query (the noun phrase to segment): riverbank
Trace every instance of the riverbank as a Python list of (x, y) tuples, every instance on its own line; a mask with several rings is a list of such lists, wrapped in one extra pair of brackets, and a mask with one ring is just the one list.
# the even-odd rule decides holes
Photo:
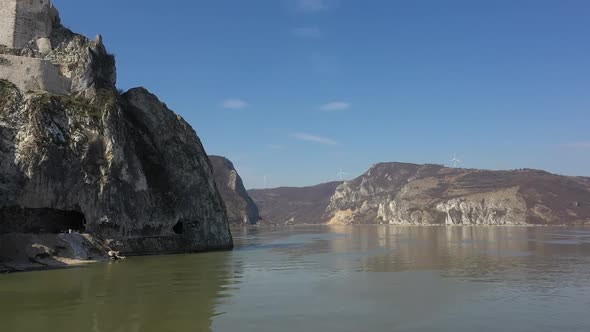
[(63, 268), (79, 266), (109, 259), (107, 255), (109, 248), (101, 241), (89, 234), (71, 233), (49, 234), (8, 233), (0, 235), (0, 273), (17, 272)]
[(38, 271), (59, 269), (72, 268), (84, 266), (103, 261), (106, 261), (106, 259), (94, 260), (82, 260), (68, 259), (64, 258), (62, 259), (58, 259), (45, 262), (41, 261), (31, 262), (0, 262), (0, 273), (10, 273), (23, 272)]
[(102, 239), (92, 234), (80, 233), (42, 234), (17, 233), (0, 234), (0, 273), (8, 273), (58, 269), (78, 267), (98, 262), (109, 260), (109, 251), (116, 251), (125, 256), (153, 256), (190, 253), (231, 250), (233, 245), (229, 246), (213, 242), (206, 242), (199, 245), (195, 245), (182, 236), (159, 236), (129, 237), (114, 239)]

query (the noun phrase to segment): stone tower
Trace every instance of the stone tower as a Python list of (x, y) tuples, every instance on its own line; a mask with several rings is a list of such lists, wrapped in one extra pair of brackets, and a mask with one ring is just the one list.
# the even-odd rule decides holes
[(51, 34), (53, 26), (60, 19), (56, 9), (52, 5), (50, 0), (0, 0), (0, 45), (4, 45), (10, 48), (24, 48), (32, 41), (36, 42), (40, 39), (46, 40)]
[(113, 87), (116, 82), (116, 72), (114, 56), (108, 54), (100, 38), (92, 41), (61, 26), (58, 12), (53, 6), (50, 0), (0, 0), (0, 80), (4, 80), (13, 84), (23, 93), (31, 91), (43, 91), (61, 95), (84, 91), (98, 82), (106, 86)]

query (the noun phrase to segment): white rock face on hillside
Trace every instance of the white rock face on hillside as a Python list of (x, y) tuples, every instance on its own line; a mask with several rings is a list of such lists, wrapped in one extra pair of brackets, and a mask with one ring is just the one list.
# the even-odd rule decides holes
[(326, 222), (333, 224), (379, 223), (385, 224), (446, 225), (512, 225), (535, 224), (577, 224), (590, 223), (590, 178), (560, 176), (537, 170), (494, 171), (448, 168), (438, 165), (421, 165), (402, 163), (383, 163), (376, 165), (363, 175), (338, 187), (332, 197), (324, 215)]

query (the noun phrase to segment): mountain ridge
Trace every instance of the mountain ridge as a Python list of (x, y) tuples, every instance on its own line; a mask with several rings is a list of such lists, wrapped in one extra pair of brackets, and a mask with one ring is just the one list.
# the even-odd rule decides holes
[[(320, 201), (329, 201), (320, 217), (316, 211), (314, 223), (349, 224), (381, 224), (488, 225), (532, 225), (585, 224), (590, 223), (590, 177), (557, 175), (543, 170), (532, 169), (496, 170), (453, 168), (435, 164), (420, 164), (400, 162), (380, 162), (358, 177), (340, 184), (332, 192), (314, 193)], [(297, 191), (297, 187), (288, 189), (276, 188), (262, 191), (250, 190), (251, 195), (256, 203), (261, 205), (261, 215), (271, 214), (270, 222), (282, 223), (292, 215), (304, 213), (295, 211), (281, 214), (280, 210), (289, 210), (284, 204), (285, 191)], [(319, 203), (301, 208), (321, 209), (324, 203)], [(309, 194), (317, 186), (306, 187)], [(294, 219), (291, 223), (301, 223)]]

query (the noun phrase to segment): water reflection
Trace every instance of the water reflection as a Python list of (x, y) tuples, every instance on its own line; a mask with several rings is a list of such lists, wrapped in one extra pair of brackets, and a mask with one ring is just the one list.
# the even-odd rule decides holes
[(228, 253), (212, 253), (205, 255), (188, 255), (132, 258), (122, 262), (99, 264), (86, 268), (17, 274), (0, 277), (0, 310), (3, 331), (102, 331), (106, 332), (125, 331), (208, 331), (212, 320), (218, 313), (214, 308), (240, 280), (241, 268), (230, 261)]
[(119, 263), (95, 265), (87, 268), (0, 276), (0, 319), (3, 331), (234, 331), (393, 331), (474, 331), (497, 330), (497, 324), (510, 331), (532, 331), (553, 330), (590, 331), (590, 320), (586, 312), (590, 305), (590, 228), (510, 227), (405, 227), (385, 226), (330, 226), (235, 229), (234, 236), (237, 246), (236, 251), (189, 255), (132, 258)]
[(218, 307), (229, 314), (216, 317), (212, 325), (214, 331), (227, 331), (239, 326), (242, 331), (276, 330), (285, 331), (317, 330), (326, 331), (397, 330), (408, 331), (436, 331), (443, 330), (466, 331), (478, 330), (485, 331), (496, 330), (499, 321), (506, 330), (521, 331), (559, 330), (590, 331), (590, 322), (584, 309), (590, 307), (590, 250), (588, 229), (536, 227), (473, 227), (315, 226), (234, 232), (239, 244), (233, 258), (242, 261), (244, 272), (243, 285), (231, 292), (232, 303), (221, 303)]
[(482, 281), (491, 280), (499, 275), (506, 279), (505, 271), (520, 268), (515, 273), (527, 278), (526, 271), (543, 269), (545, 275), (553, 273), (566, 273), (577, 267), (572, 262), (572, 258), (582, 264), (590, 253), (590, 231), (586, 229), (553, 228), (545, 227), (440, 227), (364, 226), (353, 227), (343, 226), (319, 226), (315, 227), (295, 227), (288, 229), (277, 229), (261, 234), (256, 230), (238, 231), (237, 237), (248, 243), (242, 246), (238, 245), (238, 250), (255, 251), (279, 255), (276, 263), (290, 270), (305, 268), (314, 263), (322, 268), (335, 272), (363, 271), (368, 272), (394, 272), (424, 270), (435, 270), (448, 277), (466, 278), (471, 281)]

